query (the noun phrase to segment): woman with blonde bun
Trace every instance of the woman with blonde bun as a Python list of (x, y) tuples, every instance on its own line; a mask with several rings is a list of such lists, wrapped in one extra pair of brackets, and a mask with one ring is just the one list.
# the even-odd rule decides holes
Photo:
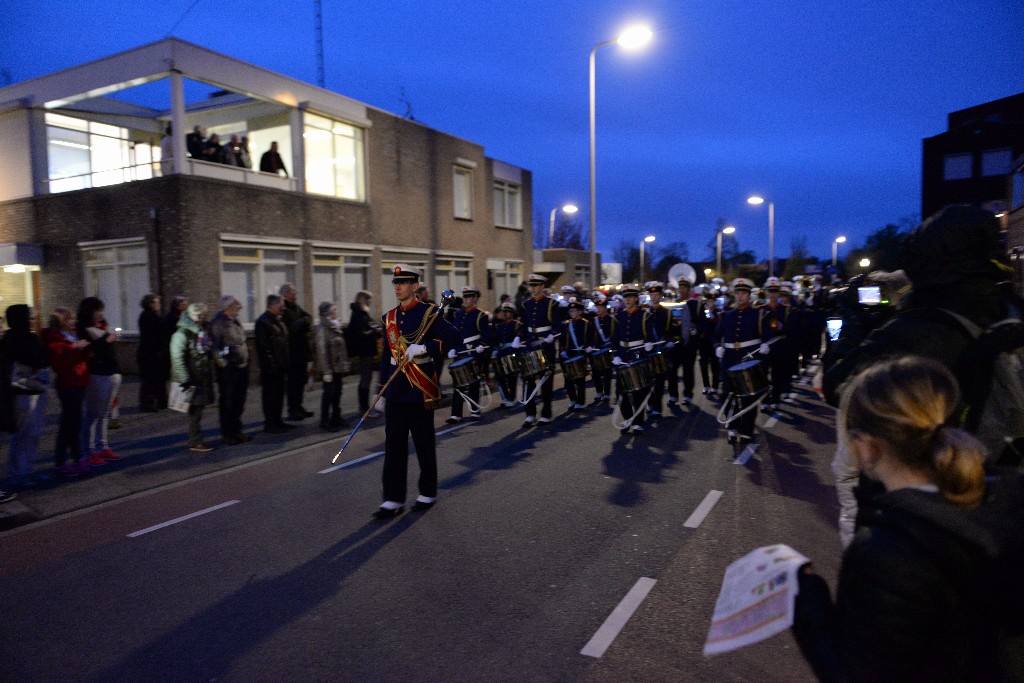
[(1024, 576), (1024, 491), (1019, 474), (986, 479), (984, 446), (972, 435), (947, 425), (959, 406), (957, 382), (946, 368), (933, 360), (910, 356), (872, 366), (855, 379), (844, 394), (839, 413), (839, 435), (865, 475), (883, 485), (886, 491), (861, 509), (857, 534), (843, 557), (835, 604), (823, 579), (806, 567), (800, 576), (794, 630), (800, 649), (822, 681), (990, 681), (1019, 680), (1021, 659), (1011, 643), (1023, 633), (1024, 599), (1018, 584)]

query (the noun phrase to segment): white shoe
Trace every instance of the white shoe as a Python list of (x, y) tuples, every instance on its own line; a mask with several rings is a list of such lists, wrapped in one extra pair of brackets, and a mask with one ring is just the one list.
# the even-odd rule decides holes
[(633, 427), (633, 432), (636, 433), (641, 433), (644, 431), (644, 427), (640, 425), (637, 425)]
[(458, 416), (453, 415), (446, 419), (446, 423), (449, 424), (457, 424), (461, 422), (462, 418)]
[(682, 405), (687, 406), (691, 405), (692, 401), (690, 398), (684, 397), (682, 400)]
[(539, 423), (544, 424), (552, 423), (553, 422), (553, 418), (547, 417), (540, 417), (538, 421)]
[(531, 426), (537, 421), (536, 417), (532, 416), (527, 416), (524, 421), (524, 426)]
[(677, 405), (678, 401), (675, 397), (670, 397), (667, 401), (667, 405), (672, 406)]
[(506, 408), (512, 408), (518, 406), (516, 405), (518, 404), (513, 401), (502, 401), (502, 406)]
[(648, 409), (648, 414), (653, 417), (658, 417), (662, 416), (662, 412), (658, 410)]

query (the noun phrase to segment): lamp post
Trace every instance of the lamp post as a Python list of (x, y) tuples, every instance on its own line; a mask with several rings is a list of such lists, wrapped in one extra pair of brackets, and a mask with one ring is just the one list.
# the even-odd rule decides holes
[(654, 242), (656, 238), (652, 235), (649, 235), (640, 242), (640, 258), (639, 263), (640, 278), (640, 283), (642, 286), (645, 280), (644, 273), (645, 244)]
[(769, 277), (774, 276), (774, 203), (756, 195), (748, 198), (747, 202), (752, 205), (761, 205), (767, 201), (768, 205), (769, 221)]
[(553, 208), (550, 213), (549, 233), (548, 248), (551, 248), (554, 240), (555, 216), (560, 207), (565, 214), (572, 215), (578, 212), (578, 207), (575, 205), (570, 203), (562, 206)]
[(604, 46), (616, 43), (627, 49), (633, 49), (641, 47), (651, 40), (652, 34), (649, 28), (641, 26), (628, 28), (617, 39), (600, 42), (591, 49), (589, 60), (589, 118), (590, 150), (589, 170), (590, 174), (590, 220), (590, 267), (592, 280), (596, 286), (600, 284), (601, 277), (597, 269), (596, 234), (596, 147), (595, 142), (596, 120), (596, 56), (597, 50)]
[(837, 266), (838, 245), (845, 242), (846, 240), (845, 236), (839, 236), (833, 241), (832, 248), (832, 263), (833, 267)]
[(716, 269), (717, 277), (722, 277), (722, 234), (733, 234), (736, 229), (732, 226), (727, 226), (717, 230), (716, 241)]

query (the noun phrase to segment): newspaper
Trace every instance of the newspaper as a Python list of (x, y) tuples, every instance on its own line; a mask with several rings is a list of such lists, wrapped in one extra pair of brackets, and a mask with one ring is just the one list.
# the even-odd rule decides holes
[(798, 586), (796, 577), (798, 570), (810, 560), (788, 546), (782, 544), (758, 548), (732, 563), (726, 570), (703, 652), (707, 656), (726, 652), (761, 641), (789, 628), (792, 624)]
[(190, 387), (186, 389), (182, 389), (182, 385), (176, 382), (171, 382), (168, 398), (168, 408), (178, 412), (187, 413), (196, 387)]

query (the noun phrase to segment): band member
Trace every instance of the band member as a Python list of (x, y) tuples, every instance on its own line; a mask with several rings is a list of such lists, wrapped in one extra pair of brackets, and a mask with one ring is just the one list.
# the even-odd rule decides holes
[(508, 371), (500, 362), (501, 358), (514, 352), (513, 342), (521, 337), (521, 324), (517, 318), (517, 308), (512, 302), (508, 301), (501, 304), (495, 312), (495, 320), (492, 324), (491, 338), (493, 346), (492, 356), (495, 361), (495, 376), (502, 399), (502, 408), (516, 407), (516, 391), (518, 376), (515, 372)]
[[(529, 274), (527, 282), (531, 296), (523, 302), (523, 325), (525, 329), (525, 338), (513, 346), (519, 347), (523, 341), (529, 351), (542, 351), (549, 367), (553, 367), (555, 362), (555, 346), (556, 334), (564, 317), (560, 303), (544, 293), (544, 285), (548, 282), (545, 277), (535, 274)], [(542, 404), (540, 423), (552, 423), (552, 411), (553, 377), (551, 372), (544, 374), (540, 389)], [(526, 417), (524, 427), (530, 427), (537, 423), (536, 397), (532, 397), (525, 405)], [(526, 389), (527, 395), (533, 394), (536, 383), (536, 377), (526, 381)], [(568, 302), (564, 302), (564, 306), (568, 307)]]
[[(460, 349), (461, 355), (456, 357), (466, 358), (467, 353), (473, 357), (482, 377), (486, 378), (490, 355), (488, 348), (491, 344), (491, 326), (487, 314), (477, 307), (480, 291), (473, 287), (463, 287), (462, 292), (462, 307), (456, 313), (452, 322), (454, 327), (462, 334), (464, 348)], [(481, 381), (477, 380), (464, 392), (472, 401), (468, 418), (472, 420), (479, 420), (481, 415), (479, 409)], [(461, 392), (455, 391), (453, 396), (451, 415), (446, 421), (450, 424), (459, 423), (462, 419), (464, 400)]]
[(776, 277), (769, 277), (764, 286), (768, 299), (763, 308), (771, 312), (778, 325), (768, 358), (772, 389), (770, 397), (762, 407), (767, 413), (778, 409), (780, 401), (785, 400), (789, 402), (793, 375), (797, 373), (799, 368), (798, 349), (795, 343), (797, 326), (791, 324), (797, 318), (788, 304), (783, 303), (781, 296), (783, 284)]
[[(625, 308), (617, 314), (617, 321), (615, 342), (616, 355), (612, 363), (617, 366), (640, 360), (654, 349), (654, 342), (658, 341), (657, 333), (650, 319), (650, 314), (639, 307), (639, 285), (625, 285), (622, 292)], [(640, 409), (646, 387), (631, 391), (619, 383), (618, 388), (620, 396), (620, 409), (625, 421), (620, 433), (628, 435), (631, 427), (635, 435), (644, 432), (645, 411)]]
[(437, 469), (433, 411), (439, 406), (441, 400), (438, 378), (438, 371), (446, 354), (462, 346), (462, 338), (458, 331), (439, 314), (438, 306), (417, 300), (416, 293), (422, 273), (410, 265), (399, 264), (394, 266), (392, 280), (398, 305), (383, 316), (385, 346), (381, 361), (380, 382), (383, 387), (401, 365), (402, 371), (385, 390), (385, 452), (383, 472), (383, 502), (373, 517), (380, 520), (393, 518), (402, 512), (406, 496), (408, 460), (408, 440), (411, 433), (420, 469), (419, 495), (411, 509), (418, 512), (425, 511), (434, 505), (437, 495)]
[[(596, 292), (593, 300), (595, 304), (596, 312), (591, 321), (589, 332), (588, 346), (592, 355), (604, 349), (609, 349), (613, 347), (616, 335), (617, 319), (608, 313), (608, 300), (602, 293)], [(592, 373), (596, 395), (593, 404), (606, 403), (610, 401), (611, 395), (612, 371), (611, 367), (600, 367), (591, 359)]]
[(716, 352), (724, 371), (726, 391), (733, 394), (732, 410), (728, 413), (730, 417), (743, 413), (729, 423), (728, 438), (730, 443), (752, 441), (756, 416), (755, 409), (743, 411), (757, 401), (757, 396), (736, 396), (737, 387), (733, 386), (728, 370), (740, 363), (753, 352), (759, 352), (763, 357), (769, 354), (768, 342), (775, 333), (776, 323), (770, 312), (762, 308), (758, 309), (752, 307), (751, 300), (752, 281), (746, 278), (738, 278), (732, 282), (732, 290), (735, 297), (735, 305), (723, 314), (716, 336), (716, 341), (719, 345)]
[[(562, 322), (562, 333), (559, 339), (560, 357), (563, 360), (574, 357), (584, 358), (588, 340), (590, 323), (583, 316), (584, 304), (577, 300), (569, 304), (568, 309), (569, 319)], [(564, 377), (565, 386), (569, 399), (569, 412), (586, 408), (586, 400), (585, 395), (586, 379), (585, 375), (578, 379), (571, 379)]]
[(702, 393), (713, 397), (717, 395), (720, 381), (719, 375), (720, 365), (719, 360), (715, 353), (715, 337), (722, 311), (718, 308), (716, 295), (718, 290), (706, 289), (703, 300), (699, 303), (698, 314), (696, 326), (697, 330), (700, 367), (703, 387)]
[(676, 344), (673, 362), (670, 366), (669, 385), (669, 405), (674, 404), (678, 393), (678, 369), (682, 369), (683, 392), (682, 405), (691, 405), (695, 382), (695, 364), (700, 341), (699, 319), (701, 314), (698, 300), (691, 297), (692, 282), (687, 277), (680, 277), (677, 282), (678, 299), (681, 305), (673, 310), (673, 314), (677, 321), (676, 334)]
[(668, 366), (668, 372), (656, 373), (654, 387), (648, 406), (648, 412), (653, 417), (661, 416), (662, 400), (667, 383), (670, 399), (668, 404), (673, 405), (678, 401), (678, 391), (677, 368), (675, 360), (675, 348), (678, 338), (678, 322), (672, 311), (661, 304), (664, 286), (661, 282), (647, 282), (646, 286), (650, 299), (650, 323), (657, 331), (658, 338), (666, 343), (663, 349)]

